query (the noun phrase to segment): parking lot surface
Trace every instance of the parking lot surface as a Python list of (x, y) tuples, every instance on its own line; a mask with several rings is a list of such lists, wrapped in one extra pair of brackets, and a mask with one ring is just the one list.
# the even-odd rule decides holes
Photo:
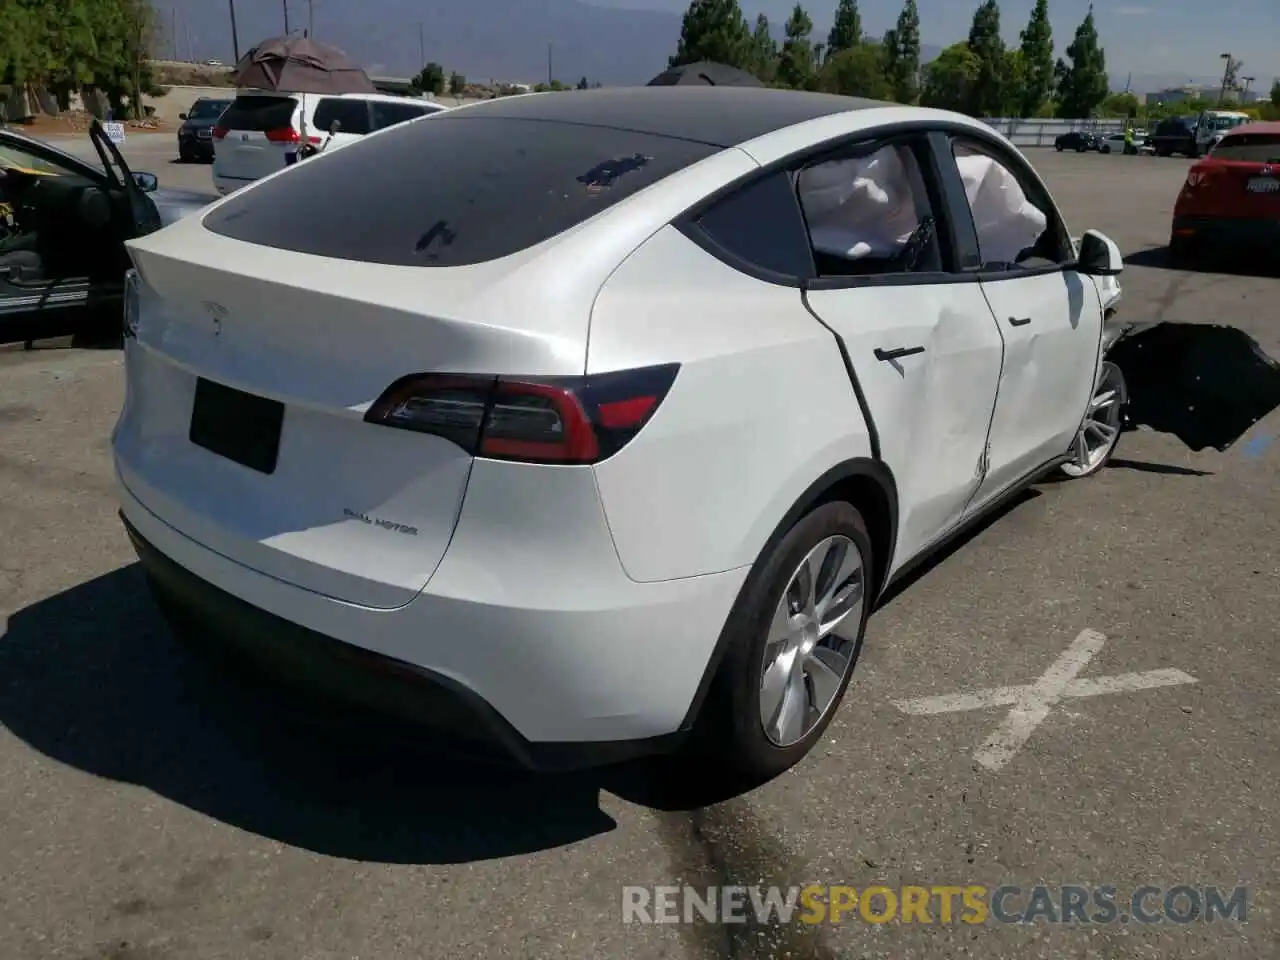
[[(665, 763), (538, 780), (283, 720), (254, 694), (214, 677), (174, 648), (152, 605), (115, 512), (107, 443), (123, 395), (120, 352), (47, 343), (31, 353), (0, 349), (0, 917), (0, 956), (180, 960), (216, 958), (876, 958), (1273, 958), (1280, 955), (1275, 892), (1280, 889), (1280, 650), (1277, 646), (1280, 415), (1263, 420), (1230, 451), (1192, 454), (1173, 439), (1145, 432), (1126, 434), (1111, 466), (1092, 480), (1041, 484), (898, 592), (871, 620), (858, 674), (823, 744), (787, 775), (742, 796)], [(867, 923), (854, 910), (838, 925), (623, 924), (623, 885), (1021, 886), (1068, 885), (1133, 887), (1248, 887), (1247, 922), (1065, 924)], [(1074, 233), (1097, 226), (1127, 253), (1123, 310), (1136, 318), (1233, 323), (1280, 358), (1280, 278), (1169, 269), (1162, 256), (1171, 211), (1187, 161), (1034, 152)], [(169, 184), (208, 168), (160, 165), (161, 147), (130, 145), (131, 159)], [(1016, 706), (1005, 693), (971, 703), (954, 695), (1035, 684)]]

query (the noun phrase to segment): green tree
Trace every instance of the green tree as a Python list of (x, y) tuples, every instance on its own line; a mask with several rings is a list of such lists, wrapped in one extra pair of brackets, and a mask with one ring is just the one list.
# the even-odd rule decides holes
[(902, 103), (914, 103), (919, 94), (920, 58), (919, 16), (916, 0), (906, 0), (895, 26), (885, 34), (883, 41), (883, 55), (885, 62), (885, 74), (889, 82), (892, 99)]
[(829, 32), (825, 48), (828, 57), (833, 57), (840, 52), (854, 47), (862, 42), (862, 25), (856, 0), (839, 0), (835, 10), (833, 25)]
[(767, 83), (773, 82), (776, 77), (779, 56), (778, 45), (772, 36), (769, 22), (765, 14), (758, 14), (751, 39), (752, 55), (750, 69), (758, 78)]
[(939, 56), (925, 67), (921, 101), (921, 105), (963, 112), (972, 101), (976, 84), (982, 67), (978, 57), (962, 42), (944, 49)]
[(882, 100), (892, 100), (893, 91), (887, 75), (883, 45), (864, 41), (834, 54), (825, 61), (819, 74), (817, 87), (824, 92)]
[(979, 67), (978, 74), (971, 88), (971, 96), (965, 111), (976, 117), (1001, 116), (1005, 106), (1006, 86), (1004, 73), (1007, 66), (1006, 51), (1000, 32), (1000, 13), (997, 0), (984, 0), (975, 12), (967, 44), (970, 53), (977, 58)]
[(449, 80), (449, 94), (456, 98), (462, 96), (465, 91), (466, 85), (466, 80), (464, 76), (458, 72), (455, 71), (451, 73)]
[(1026, 28), (1020, 33), (1020, 49), (1022, 64), (1022, 74), (1019, 85), (1015, 86), (1017, 115), (1021, 117), (1035, 116), (1052, 94), (1054, 83), (1054, 64), (1052, 30), (1048, 16), (1047, 0), (1037, 0)]
[(692, 0), (683, 18), (681, 33), (676, 54), (669, 58), (669, 68), (702, 61), (711, 61), (746, 69), (751, 69), (752, 48), (750, 31), (737, 0)]
[(788, 20), (785, 29), (785, 39), (782, 46), (777, 73), (777, 80), (784, 85), (796, 89), (804, 89), (810, 86), (814, 79), (813, 57), (811, 38), (813, 28), (812, 19), (797, 2)]
[(1133, 94), (1128, 92), (1110, 93), (1102, 102), (1099, 107), (1099, 113), (1107, 117), (1122, 118), (1136, 117), (1139, 112), (1139, 105), (1137, 97)]
[(444, 69), (441, 65), (435, 62), (429, 62), (422, 69), (411, 81), (410, 85), (412, 90), (418, 93), (430, 93), (438, 96), (444, 92), (446, 83), (446, 77)]
[(1273, 105), (1280, 107), (1280, 78), (1276, 78), (1273, 82), (1270, 92), (1270, 100)]
[(1094, 20), (1092, 5), (1090, 5), (1087, 15), (1076, 31), (1073, 41), (1065, 51), (1071, 62), (1059, 85), (1058, 96), (1060, 118), (1086, 118), (1091, 116), (1109, 94), (1109, 83), (1106, 72), (1105, 55), (1098, 42), (1098, 36)]

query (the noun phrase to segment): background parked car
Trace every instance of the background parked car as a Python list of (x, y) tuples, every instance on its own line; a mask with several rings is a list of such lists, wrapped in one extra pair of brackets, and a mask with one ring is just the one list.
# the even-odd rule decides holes
[(206, 98), (202, 97), (196, 100), (189, 113), (180, 114), (180, 118), (183, 122), (177, 133), (179, 157), (184, 163), (199, 160), (211, 162), (214, 158), (213, 130), (220, 116), (233, 103), (230, 98), (222, 99)]
[(1149, 142), (1157, 156), (1165, 157), (1180, 154), (1190, 157), (1196, 157), (1195, 117), (1170, 117), (1159, 122), (1155, 128)]
[(1073, 131), (1060, 135), (1055, 140), (1055, 149), (1060, 152), (1064, 150), (1074, 150), (1078, 152), (1095, 151), (1102, 153), (1111, 153), (1111, 147), (1104, 139), (1093, 134), (1079, 131)]
[(296, 162), (304, 145), (334, 149), (355, 141), (372, 132), (448, 109), (443, 105), (429, 101), (379, 94), (322, 95), (256, 91), (239, 94), (212, 130), (215, 153), (213, 172), (214, 187), (224, 195)]

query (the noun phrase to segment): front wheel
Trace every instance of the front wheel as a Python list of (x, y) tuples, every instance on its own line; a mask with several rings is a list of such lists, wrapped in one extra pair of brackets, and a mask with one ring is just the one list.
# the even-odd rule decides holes
[(862, 515), (848, 502), (830, 502), (816, 508), (801, 520), (758, 560), (727, 624), (729, 648), (699, 722), (708, 754), (734, 771), (756, 781), (772, 778), (791, 767), (809, 752), (828, 726), (850, 681), (861, 645), (872, 596), (872, 547)]
[(1088, 409), (1070, 450), (1071, 459), (1062, 465), (1061, 470), (1069, 477), (1077, 479), (1088, 477), (1097, 473), (1109, 462), (1118, 444), (1122, 427), (1123, 411), (1128, 399), (1127, 386), (1123, 373), (1117, 365), (1103, 360), (1099, 381), (1091, 398)]

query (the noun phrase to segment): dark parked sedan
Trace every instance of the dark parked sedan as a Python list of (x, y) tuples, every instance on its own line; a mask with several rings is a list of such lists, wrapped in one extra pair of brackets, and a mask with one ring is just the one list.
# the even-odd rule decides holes
[(200, 160), (211, 162), (214, 158), (214, 152), (212, 131), (221, 115), (231, 103), (230, 99), (199, 98), (193, 105), (190, 112), (179, 115), (184, 122), (178, 132), (178, 146), (180, 159), (185, 162)]
[(1078, 152), (1095, 151), (1106, 154), (1111, 152), (1111, 147), (1104, 138), (1089, 133), (1077, 131), (1073, 131), (1060, 135), (1055, 140), (1055, 149), (1060, 152), (1064, 150), (1074, 150)]

